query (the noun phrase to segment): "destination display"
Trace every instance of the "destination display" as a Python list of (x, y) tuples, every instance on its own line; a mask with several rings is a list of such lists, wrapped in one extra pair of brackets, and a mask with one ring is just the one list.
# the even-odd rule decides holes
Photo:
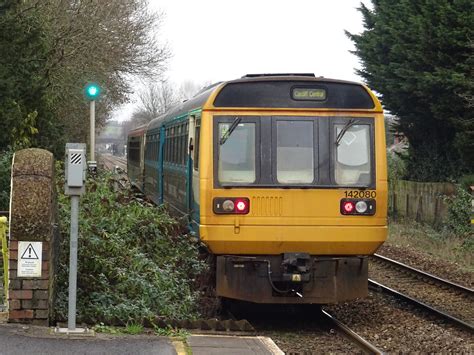
[(322, 101), (326, 100), (326, 90), (322, 88), (293, 88), (292, 92), (292, 96), (294, 100), (311, 100)]

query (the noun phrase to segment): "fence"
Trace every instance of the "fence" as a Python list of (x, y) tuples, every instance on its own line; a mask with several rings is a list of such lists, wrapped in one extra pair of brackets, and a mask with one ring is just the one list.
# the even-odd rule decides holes
[(401, 216), (411, 218), (421, 222), (430, 223), (437, 225), (441, 223), (447, 214), (447, 206), (443, 197), (455, 194), (455, 186), (450, 183), (426, 183), (400, 180), (390, 183), (389, 194), (389, 213), (395, 216)]

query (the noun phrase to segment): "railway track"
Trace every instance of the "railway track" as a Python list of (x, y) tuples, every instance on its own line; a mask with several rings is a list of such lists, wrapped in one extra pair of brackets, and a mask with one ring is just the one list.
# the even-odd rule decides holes
[(115, 187), (117, 190), (119, 188), (123, 189), (129, 186), (128, 184), (127, 165), (127, 160), (123, 157), (119, 157), (108, 154), (102, 154), (99, 158), (100, 163), (102, 164), (104, 169), (110, 171), (114, 173), (114, 180), (116, 185)]
[(375, 289), (392, 295), (398, 298), (422, 308), (474, 333), (474, 290), (454, 283), (406, 265), (391, 259), (376, 254), (371, 259), (371, 263), (369, 267), (369, 286)]
[(327, 319), (328, 322), (332, 323), (337, 330), (342, 333), (353, 343), (361, 350), (365, 353), (370, 354), (383, 354), (383, 351), (379, 349), (374, 345), (362, 337), (343, 323), (336, 319), (333, 315), (329, 314), (326, 310), (322, 309), (321, 312), (323, 317)]
[(105, 169), (112, 171), (117, 168), (121, 170), (124, 174), (127, 170), (127, 162), (126, 158), (122, 157), (115, 156), (108, 154), (102, 154), (100, 157), (100, 161), (104, 166)]
[(255, 304), (243, 302), (233, 302), (233, 311), (236, 316), (247, 319), (256, 331), (256, 335), (269, 337), (287, 354), (340, 353), (357, 353), (380, 354), (381, 350), (358, 334), (338, 319), (328, 309), (323, 309), (318, 305), (287, 305)]

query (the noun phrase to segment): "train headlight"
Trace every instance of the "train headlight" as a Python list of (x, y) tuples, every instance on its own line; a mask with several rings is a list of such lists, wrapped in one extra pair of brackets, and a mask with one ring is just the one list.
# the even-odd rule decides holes
[(226, 212), (233, 212), (234, 210), (235, 205), (233, 201), (231, 200), (225, 200), (222, 204), (222, 210)]
[(364, 213), (366, 212), (368, 207), (366, 202), (364, 201), (359, 201), (355, 204), (355, 208), (358, 213)]

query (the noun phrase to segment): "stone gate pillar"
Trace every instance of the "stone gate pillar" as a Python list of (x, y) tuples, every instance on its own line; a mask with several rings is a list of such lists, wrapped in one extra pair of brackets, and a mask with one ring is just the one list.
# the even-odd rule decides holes
[(54, 179), (54, 158), (50, 152), (40, 149), (25, 149), (15, 153), (13, 160), (12, 175), (10, 218), (9, 261), (9, 310), (8, 318), (9, 322), (28, 323), (43, 325), (49, 325), (52, 313), (54, 282), (57, 249), (59, 241), (56, 220), (56, 189)]

